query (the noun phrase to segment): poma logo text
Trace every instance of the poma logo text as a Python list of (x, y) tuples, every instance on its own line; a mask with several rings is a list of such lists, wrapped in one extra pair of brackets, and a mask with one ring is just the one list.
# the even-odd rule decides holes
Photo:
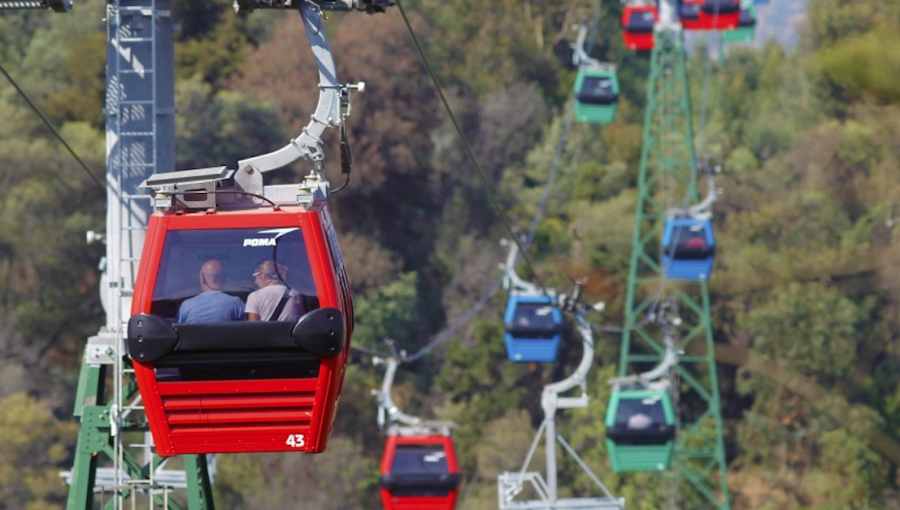
[(243, 242), (243, 247), (248, 247), (277, 246), (276, 238), (246, 238)]

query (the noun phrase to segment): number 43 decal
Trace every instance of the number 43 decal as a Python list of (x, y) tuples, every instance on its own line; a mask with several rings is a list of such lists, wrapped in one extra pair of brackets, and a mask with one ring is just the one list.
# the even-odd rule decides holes
[(301, 448), (306, 446), (305, 438), (304, 434), (289, 434), (285, 442), (289, 446), (295, 448)]

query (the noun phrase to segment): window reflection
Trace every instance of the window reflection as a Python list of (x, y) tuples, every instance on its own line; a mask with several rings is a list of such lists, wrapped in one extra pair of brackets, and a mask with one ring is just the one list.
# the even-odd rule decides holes
[[(304, 240), (299, 227), (285, 228), (224, 229), (171, 231), (167, 233), (154, 290), (151, 312), (174, 322), (216, 322), (245, 319), (256, 314), (256, 320), (296, 320), (304, 313), (318, 307), (317, 295)], [(279, 311), (278, 317), (274, 317), (274, 311)], [(283, 299), (285, 304), (278, 308)]]

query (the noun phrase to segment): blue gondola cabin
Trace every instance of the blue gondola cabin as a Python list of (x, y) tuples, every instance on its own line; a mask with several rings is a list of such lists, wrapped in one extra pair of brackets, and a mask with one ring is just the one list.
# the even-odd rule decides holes
[(663, 254), (663, 262), (667, 278), (675, 280), (707, 280), (713, 268), (716, 246), (711, 222), (707, 220), (701, 220), (686, 218), (676, 218), (667, 221), (665, 227), (662, 240)]
[(513, 294), (509, 299), (504, 318), (505, 326), (505, 341), (509, 360), (516, 362), (556, 362), (563, 331), (562, 313), (549, 298), (543, 295), (527, 296)]

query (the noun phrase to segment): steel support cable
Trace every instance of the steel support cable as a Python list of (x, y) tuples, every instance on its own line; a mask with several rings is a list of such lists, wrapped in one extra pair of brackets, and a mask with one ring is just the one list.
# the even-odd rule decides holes
[(498, 279), (488, 291), (468, 310), (450, 326), (437, 335), (435, 339), (412, 355), (404, 357), (404, 361), (410, 362), (418, 360), (440, 345), (448, 340), (477, 313), (482, 309), (502, 285), (502, 279)]
[[(414, 354), (404, 357), (404, 361), (416, 361), (451, 338), (454, 334), (482, 309), (498, 290), (502, 284), (502, 278), (499, 278), (484, 295), (483, 295), (461, 316), (450, 326), (442, 331), (430, 342)], [(574, 107), (572, 106), (569, 111), (551, 169), (548, 176), (539, 205), (528, 236), (524, 245), (527, 250), (533, 240), (543, 215), (549, 196), (567, 140), (574, 114)], [(353, 345), (352, 348), (371, 355), (382, 356), (387, 356), (387, 354), (377, 352)]]
[(598, 0), (595, 5), (594, 9), (594, 13), (593, 26), (590, 36), (589, 41), (584, 49), (586, 54), (590, 55), (596, 40), (596, 35), (599, 30), (600, 15), (601, 15), (602, 0)]
[(529, 248), (535, 236), (547, 203), (554, 180), (561, 162), (561, 158), (564, 152), (572, 123), (574, 119), (574, 103), (571, 103), (569, 107), (562, 133), (554, 157), (550, 172), (538, 205), (537, 211), (524, 246), (525, 251)]
[(445, 96), (435, 73), (414, 30), (411, 25), (401, 1), (396, 0), (396, 4), (401, 12), (402, 17), (419, 55), (422, 60), (445, 109), (448, 114), (468, 157), (477, 171), (489, 199), (501, 220), (507, 232), (518, 247), (529, 270), (541, 288), (544, 294), (549, 297), (549, 294), (543, 281), (537, 273), (521, 242), (517, 237), (511, 224), (493, 189), (486, 173), (478, 162), (471, 147), (456, 118)]
[[(529, 248), (535, 236), (547, 204), (549, 197), (567, 142), (574, 116), (574, 104), (570, 104), (562, 132), (541, 198), (524, 246), (520, 245), (520, 252)], [(415, 361), (423, 357), (431, 351), (447, 341), (462, 327), (472, 319), (487, 303), (499, 289), (502, 284), (502, 278), (496, 281), (487, 292), (483, 295), (461, 316), (450, 326), (441, 331), (434, 339), (412, 355), (405, 356), (403, 360), (409, 362)], [(390, 355), (359, 346), (353, 345), (352, 348), (366, 354), (384, 357)], [(595, 10), (595, 18), (594, 27), (598, 25), (602, 0), (598, 0)], [(426, 63), (430, 72), (430, 67), (421, 50), (408, 22), (407, 27), (410, 31), (420, 51), (420, 55)], [(465, 143), (465, 138), (460, 132), (452, 113), (447, 107), (453, 121), (461, 137)], [(596, 34), (596, 29), (591, 36), (590, 46), (593, 45)], [(443, 95), (432, 74), (432, 78), (443, 100)]]
[[(699, 163), (698, 155), (703, 144), (703, 137), (705, 128), (713, 61), (709, 56), (707, 47), (706, 56), (706, 66), (702, 96), (700, 115), (698, 121), (698, 127), (695, 145), (695, 151), (692, 163), (690, 184), (686, 192), (682, 206), (686, 208), (691, 198), (690, 191), (696, 187), (697, 181), (697, 167)], [(714, 17), (714, 23), (716, 23), (718, 18), (718, 9)], [(718, 37), (718, 31), (716, 31), (716, 37)]]
[(701, 106), (695, 151), (695, 158), (701, 147), (702, 146), (708, 102), (708, 97), (711, 79), (712, 65), (713, 63), (711, 58), (709, 58), (708, 52), (709, 48), (706, 48), (706, 66), (703, 89)]
[(80, 166), (102, 190), (106, 190), (106, 186), (89, 166), (83, 161), (41, 110), (31, 99), (27, 94), (0, 63), (0, 71), (7, 79), (36, 114), (38, 115), (43, 122), (63, 145)]
[[(416, 361), (451, 338), (454, 334), (482, 309), (502, 285), (503, 278), (499, 278), (484, 295), (483, 295), (461, 316), (450, 326), (442, 331), (431, 341), (414, 354), (404, 357), (404, 361)], [(552, 167), (545, 184), (543, 193), (525, 245), (525, 250), (529, 247), (540, 223), (559, 164), (564, 149), (567, 142), (568, 135), (574, 115), (574, 107), (570, 107), (567, 118), (556, 153)], [(385, 354), (372, 351), (354, 345), (353, 348), (368, 354), (380, 356), (385, 356)]]
[[(526, 250), (530, 247), (545, 210), (551, 189), (554, 182), (567, 141), (574, 115), (574, 105), (570, 105), (567, 116), (550, 171), (530, 230), (524, 246)], [(489, 290), (452, 325), (439, 333), (435, 339), (414, 354), (404, 358), (405, 361), (416, 361), (432, 350), (451, 338), (453, 334), (470, 320), (475, 314), (481, 310), (502, 285), (503, 278), (499, 278)]]

